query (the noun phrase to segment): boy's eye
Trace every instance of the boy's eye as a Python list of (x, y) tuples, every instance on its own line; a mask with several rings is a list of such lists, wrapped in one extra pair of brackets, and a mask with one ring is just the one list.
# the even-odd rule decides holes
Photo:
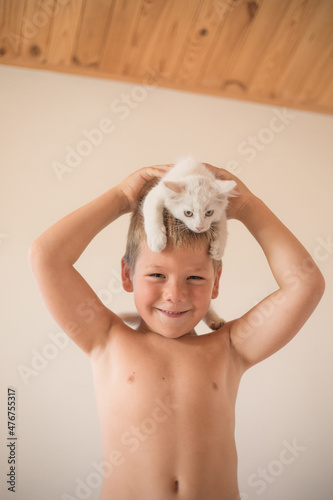
[(149, 277), (164, 278), (164, 275), (160, 273), (153, 273), (149, 275)]
[(193, 212), (189, 210), (185, 210), (187, 211), (184, 211), (184, 215), (187, 217), (191, 217), (193, 216)]
[(188, 279), (193, 280), (201, 280), (205, 279), (203, 277), (192, 275), (194, 276), (189, 276)]
[(205, 216), (209, 217), (213, 215), (214, 211), (215, 210), (208, 210), (207, 212), (206, 210)]

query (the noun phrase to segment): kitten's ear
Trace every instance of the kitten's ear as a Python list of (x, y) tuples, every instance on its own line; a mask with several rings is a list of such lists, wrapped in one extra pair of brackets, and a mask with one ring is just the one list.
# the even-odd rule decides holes
[(162, 181), (165, 186), (169, 189), (173, 191), (178, 194), (180, 194), (184, 191), (185, 185), (185, 183), (181, 182), (166, 181)]
[(222, 180), (218, 180), (220, 194), (226, 195), (230, 195), (232, 194), (231, 192), (236, 186), (236, 182), (232, 180), (225, 180), (227, 181)]

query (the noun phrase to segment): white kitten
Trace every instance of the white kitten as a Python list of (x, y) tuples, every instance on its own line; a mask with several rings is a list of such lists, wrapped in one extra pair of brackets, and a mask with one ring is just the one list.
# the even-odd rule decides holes
[(163, 221), (163, 209), (166, 208), (175, 218), (180, 220), (191, 230), (198, 233), (207, 231), (214, 223), (216, 237), (211, 243), (209, 252), (212, 258), (218, 260), (223, 256), (227, 237), (226, 220), (226, 209), (229, 196), (236, 185), (235, 181), (225, 181), (217, 179), (211, 171), (201, 163), (190, 157), (178, 162), (155, 187), (151, 189), (145, 199), (142, 207), (148, 246), (155, 252), (161, 252), (165, 247), (167, 242), (166, 231)]

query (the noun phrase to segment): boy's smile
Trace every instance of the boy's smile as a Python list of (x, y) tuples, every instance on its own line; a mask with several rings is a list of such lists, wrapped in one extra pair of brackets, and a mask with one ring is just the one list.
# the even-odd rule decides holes
[(211, 299), (217, 297), (220, 272), (215, 278), (213, 263), (204, 244), (195, 249), (189, 248), (173, 249), (168, 246), (162, 253), (153, 252), (144, 244), (137, 259), (133, 276), (123, 261), (123, 272), (124, 286), (127, 291), (134, 291), (134, 296), (136, 307), (142, 319), (141, 328), (158, 333), (166, 337), (175, 338), (188, 334), (193, 333), (195, 327), (203, 318), (208, 311)]

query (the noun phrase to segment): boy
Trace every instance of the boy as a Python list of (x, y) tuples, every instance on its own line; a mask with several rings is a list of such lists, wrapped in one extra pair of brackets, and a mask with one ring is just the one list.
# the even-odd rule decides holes
[[(237, 456), (234, 437), (236, 395), (241, 376), (250, 367), (274, 353), (292, 339), (313, 311), (325, 290), (323, 277), (307, 251), (263, 203), (247, 189), (241, 181), (227, 171), (207, 165), (220, 179), (233, 179), (237, 184), (237, 195), (229, 200), (228, 217), (240, 220), (261, 245), (279, 288), (242, 317), (227, 323), (217, 330), (197, 337), (194, 328), (207, 313), (211, 299), (218, 295), (221, 266), (208, 255), (209, 237), (188, 232), (183, 239), (171, 219), (168, 229), (168, 245), (162, 253), (153, 253), (146, 244), (138, 210), (139, 194), (149, 181), (163, 176), (171, 166), (148, 167), (139, 170), (92, 202), (69, 215), (41, 235), (31, 247), (31, 265), (43, 298), (57, 322), (79, 347), (90, 356), (93, 369), (103, 446), (104, 480), (100, 500), (235, 500), (240, 498), (237, 483)], [(96, 234), (118, 217), (130, 211), (136, 211), (129, 234), (126, 254), (122, 261), (122, 277), (124, 290), (134, 293), (135, 303), (142, 321), (136, 331), (126, 326), (119, 317), (104, 306), (73, 265)], [(79, 312), (89, 304), (96, 313), (89, 321)]]

